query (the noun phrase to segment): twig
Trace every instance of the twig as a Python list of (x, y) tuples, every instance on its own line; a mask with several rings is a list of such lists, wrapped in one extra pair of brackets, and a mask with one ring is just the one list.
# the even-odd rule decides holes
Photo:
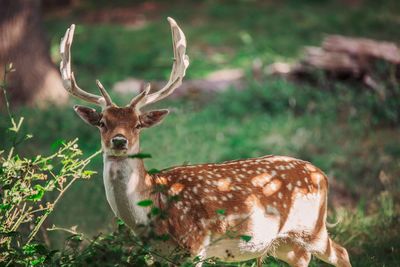
[[(45, 213), (40, 219), (38, 223), (35, 226), (28, 238), (27, 244), (29, 244), (33, 239), (37, 233), (39, 229), (47, 217), (48, 217), (49, 213)], [(64, 194), (69, 188), (79, 177), (76, 176), (67, 184), (59, 194), (52, 204), (52, 209), (54, 209), (54, 208)], [(91, 159), (101, 153), (101, 150), (99, 150), (93, 154), (81, 163), (82, 165), (82, 169), (89, 163)]]

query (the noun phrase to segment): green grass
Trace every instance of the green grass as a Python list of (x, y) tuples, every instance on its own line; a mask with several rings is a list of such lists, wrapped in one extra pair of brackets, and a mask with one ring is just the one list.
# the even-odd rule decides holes
[[(59, 41), (68, 26), (72, 23), (78, 24), (73, 49), (73, 60), (80, 84), (86, 88), (94, 88), (94, 78), (99, 77), (107, 87), (115, 82), (131, 76), (147, 79), (159, 79), (168, 77), (170, 70), (172, 54), (167, 16), (174, 17), (185, 32), (188, 42), (188, 52), (192, 62), (186, 78), (199, 78), (213, 70), (230, 67), (249, 68), (255, 58), (259, 58), (266, 64), (279, 60), (292, 61), (300, 55), (303, 46), (318, 45), (326, 34), (356, 35), (397, 42), (399, 36), (398, 29), (400, 25), (398, 18), (399, 2), (387, 0), (382, 4), (367, 0), (363, 5), (351, 7), (336, 1), (286, 1), (282, 2), (266, 1), (179, 1), (178, 5), (170, 5), (160, 1), (155, 4), (160, 7), (158, 12), (145, 12), (145, 16), (153, 18), (140, 28), (124, 27), (114, 24), (88, 24), (81, 21), (85, 14), (94, 10), (92, 5), (72, 13), (68, 18), (49, 18), (46, 23), (52, 45), (53, 57), (57, 59)], [(95, 8), (101, 8), (102, 6), (96, 2)]]
[[(258, 83), (249, 80), (249, 87), (242, 91), (232, 90), (201, 99), (168, 100), (158, 105), (172, 110), (162, 125), (143, 131), (141, 138), (142, 150), (154, 157), (145, 160), (147, 168), (161, 168), (188, 163), (217, 162), (232, 159), (261, 156), (267, 154), (289, 155), (311, 161), (342, 185), (349, 194), (349, 207), (342, 210), (331, 209), (331, 221), (337, 217), (341, 218), (338, 226), (332, 229), (332, 234), (350, 250), (353, 266), (398, 266), (400, 252), (398, 219), (400, 214), (399, 201), (400, 150), (399, 99), (389, 99), (384, 103), (373, 93), (355, 83), (333, 83), (323, 80), (315, 85), (297, 84), (277, 79), (264, 80)], [(400, 1), (384, 1), (384, 4), (367, 1), (362, 5), (350, 7), (335, 1), (287, 1), (283, 2), (239, 1), (179, 1), (179, 9), (156, 1), (162, 7), (143, 28), (135, 29), (118, 25), (92, 25), (80, 22), (80, 17), (94, 8), (89, 4), (68, 17), (46, 19), (46, 25), (55, 56), (60, 37), (71, 22), (78, 23), (72, 54), (79, 84), (85, 88), (94, 88), (94, 79), (99, 78), (108, 87), (117, 81), (133, 76), (148, 79), (166, 79), (170, 70), (172, 53), (168, 25), (165, 18), (170, 15), (177, 20), (187, 35), (191, 65), (187, 72), (187, 79), (199, 78), (216, 69), (234, 67), (249, 69), (254, 59), (259, 57), (266, 65), (276, 60), (293, 61), (298, 58), (302, 47), (306, 45), (318, 45), (325, 34), (335, 33), (362, 36), (395, 41), (400, 39)], [(34, 134), (31, 144), (18, 148), (26, 155), (51, 151), (53, 143), (78, 137), (81, 149), (88, 155), (101, 148), (98, 131), (82, 122), (70, 107), (56, 108), (43, 109), (21, 108), (15, 112), (26, 117), (25, 131)], [(78, 225), (78, 229), (91, 235), (114, 228), (115, 222), (105, 199), (101, 173), (102, 159), (99, 155), (91, 164), (99, 173), (92, 180), (77, 182), (57, 207), (49, 223), (67, 227)], [(385, 187), (378, 179), (382, 170), (391, 178), (390, 188)], [(0, 120), (0, 137), (6, 128), (6, 120)], [(268, 266), (284, 266), (279, 262), (269, 259)], [(124, 104), (129, 100), (115, 96), (117, 103)], [(0, 138), (1, 147), (8, 146), (8, 140)], [(312, 266), (320, 266), (321, 262), (313, 261)], [(330, 197), (341, 197), (338, 192)]]

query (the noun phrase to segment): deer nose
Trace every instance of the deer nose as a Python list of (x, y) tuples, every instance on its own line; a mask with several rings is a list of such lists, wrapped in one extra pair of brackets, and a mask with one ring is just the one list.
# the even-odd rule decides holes
[(127, 144), (127, 139), (122, 135), (116, 135), (116, 136), (112, 138), (111, 143), (112, 141), (113, 148), (120, 149), (126, 148)]

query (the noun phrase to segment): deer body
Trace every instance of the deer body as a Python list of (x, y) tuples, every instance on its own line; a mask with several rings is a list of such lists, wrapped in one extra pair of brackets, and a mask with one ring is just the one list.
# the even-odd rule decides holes
[[(141, 130), (159, 124), (168, 113), (168, 110), (141, 111), (142, 107), (163, 99), (172, 93), (181, 83), (189, 63), (186, 53), (186, 40), (184, 34), (173, 19), (169, 18), (173, 40), (174, 61), (170, 78), (165, 87), (154, 93), (149, 94), (149, 86), (125, 107), (116, 106), (99, 81), (96, 81), (102, 96), (90, 94), (78, 87), (71, 69), (70, 51), (74, 30), (74, 24), (67, 31), (61, 43), (61, 73), (65, 88), (73, 95), (87, 101), (102, 106), (102, 112), (82, 106), (75, 106), (75, 111), (87, 123), (100, 129), (104, 158), (104, 182), (107, 199), (114, 213), (136, 232), (140, 232), (138, 225), (154, 225), (156, 234), (171, 236), (169, 240), (159, 245), (161, 250), (175, 246), (186, 249), (193, 257), (198, 256), (202, 259), (215, 257), (223, 261), (240, 261), (272, 255), (294, 266), (308, 266), (312, 254), (323, 260), (336, 266), (351, 266), (346, 249), (335, 243), (329, 238), (326, 226), (328, 179), (323, 172), (308, 162), (288, 157), (274, 156), (232, 161), (216, 164), (205, 164), (175, 167), (153, 174), (147, 173), (142, 159), (134, 156), (140, 152), (139, 137)], [(166, 212), (167, 217), (154, 217), (148, 216), (150, 208), (137, 206), (137, 202), (150, 199), (153, 207)]]
[[(307, 162), (288, 157), (276, 156), (266, 156), (266, 157), (227, 162), (219, 164), (207, 164), (177, 167), (152, 175), (147, 174), (144, 170), (142, 160), (129, 158), (121, 159), (105, 159), (105, 186), (108, 200), (115, 214), (124, 220), (129, 227), (135, 230), (138, 224), (148, 223), (147, 209), (134, 204), (140, 201), (151, 198), (157, 207), (162, 208), (167, 204), (164, 200), (171, 196), (179, 196), (178, 200), (168, 207), (169, 220), (157, 221), (159, 234), (170, 234), (175, 241), (175, 245), (189, 250), (192, 255), (197, 255), (203, 258), (215, 257), (227, 262), (241, 261), (271, 255), (287, 261), (288, 255), (296, 255), (296, 260), (303, 260), (306, 267), (312, 252), (329, 262), (346, 265), (341, 259), (347, 259), (347, 252), (330, 240), (326, 229), (327, 177), (319, 169)], [(164, 185), (167, 189), (166, 193), (150, 194), (155, 185)], [(241, 238), (243, 236), (252, 237), (248, 241)], [(223, 211), (221, 215), (216, 212)]]
[[(289, 239), (299, 245), (307, 245), (314, 251), (320, 250), (319, 244), (321, 235), (325, 235), (326, 201), (327, 184), (325, 175), (319, 170), (308, 163), (288, 157), (268, 156), (267, 157), (227, 162), (220, 164), (209, 164), (185, 167), (180, 167), (157, 174), (156, 181), (167, 182), (170, 194), (180, 194), (180, 200), (169, 209), (172, 219), (168, 223), (169, 232), (177, 237), (181, 237), (180, 242), (194, 253), (203, 254), (207, 257), (216, 257), (226, 261), (241, 261), (270, 254), (274, 255), (279, 245)], [(248, 236), (252, 238), (247, 241), (239, 237)], [(223, 215), (218, 215), (216, 211), (224, 210)], [(226, 235), (230, 232), (231, 236)]]

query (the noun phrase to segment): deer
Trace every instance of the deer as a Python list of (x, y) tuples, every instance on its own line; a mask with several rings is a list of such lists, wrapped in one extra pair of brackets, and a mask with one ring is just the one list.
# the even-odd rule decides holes
[[(115, 104), (99, 80), (96, 80), (100, 95), (90, 93), (80, 88), (77, 83), (71, 67), (71, 48), (75, 27), (74, 23), (67, 30), (61, 41), (60, 50), (61, 56), (60, 71), (64, 87), (72, 96), (101, 107), (101, 111), (81, 105), (74, 106), (74, 110), (84, 122), (99, 129), (104, 162), (103, 177), (107, 201), (115, 215), (135, 232), (140, 232), (140, 225), (150, 225), (149, 213), (151, 208), (137, 205), (140, 201), (151, 200), (155, 207), (166, 209), (168, 217), (157, 221), (157, 233), (168, 234), (167, 247), (172, 245), (183, 248), (194, 258), (200, 259), (195, 266), (200, 267), (205, 259), (215, 258), (223, 262), (238, 262), (255, 258), (259, 267), (266, 256), (273, 256), (293, 266), (308, 266), (312, 255), (334, 266), (351, 266), (347, 250), (329, 237), (327, 226), (327, 210), (328, 178), (320, 169), (306, 161), (286, 156), (269, 155), (260, 157), (216, 163), (176, 166), (154, 173), (146, 170), (143, 158), (131, 156), (140, 153), (139, 139), (142, 130), (159, 125), (170, 111), (166, 109), (143, 111), (144, 107), (159, 101), (171, 95), (181, 84), (189, 64), (189, 58), (186, 53), (187, 44), (185, 35), (174, 19), (168, 18), (171, 30), (174, 57), (171, 74), (165, 86), (158, 91), (150, 93), (150, 84), (125, 106), (120, 107)], [(153, 190), (157, 185), (165, 190)], [(169, 201), (173, 197), (174, 201)]]

